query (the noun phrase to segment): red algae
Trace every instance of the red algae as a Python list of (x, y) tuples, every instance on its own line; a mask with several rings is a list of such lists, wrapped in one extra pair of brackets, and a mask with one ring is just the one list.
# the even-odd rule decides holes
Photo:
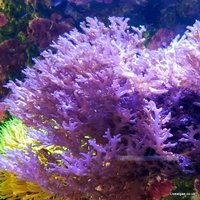
[(8, 19), (5, 15), (4, 13), (0, 12), (0, 28), (4, 26), (8, 23)]
[(168, 46), (175, 36), (174, 32), (170, 30), (165, 28), (162, 28), (157, 31), (155, 35), (151, 38), (149, 46), (149, 49), (154, 50), (155, 50), (159, 48), (164, 48)]

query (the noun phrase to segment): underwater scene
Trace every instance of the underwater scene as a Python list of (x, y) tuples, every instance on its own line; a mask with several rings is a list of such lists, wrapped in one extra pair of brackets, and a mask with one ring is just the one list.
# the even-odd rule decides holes
[(0, 200), (200, 200), (200, 11), (200, 0), (0, 0)]

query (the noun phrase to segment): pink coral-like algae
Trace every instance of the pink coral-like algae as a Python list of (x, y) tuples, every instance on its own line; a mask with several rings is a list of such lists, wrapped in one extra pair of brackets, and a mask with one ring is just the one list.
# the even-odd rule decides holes
[[(35, 151), (34, 146), (29, 146), (24, 150), (7, 150), (7, 157), (1, 156), (1, 168), (11, 171), (19, 175), (19, 178), (36, 183), (47, 191), (67, 197), (77, 199), (84, 197), (91, 199), (132, 199), (136, 200), (147, 199), (149, 195), (147, 187), (150, 180), (156, 176), (162, 176), (173, 175), (182, 170), (181, 159), (187, 162), (187, 158), (174, 152), (173, 150), (180, 138), (175, 141), (169, 139), (174, 136), (167, 124), (171, 122), (172, 115), (170, 111), (157, 105), (156, 99), (173, 91), (178, 91), (169, 102), (178, 103), (180, 91), (192, 90), (195, 94), (199, 93), (200, 80), (199, 29), (200, 24), (198, 20), (182, 37), (177, 36), (166, 49), (150, 50), (145, 47), (143, 35), (145, 28), (141, 26), (140, 28), (130, 27), (127, 19), (116, 17), (111, 17), (109, 27), (95, 18), (88, 18), (81, 25), (82, 33), (75, 29), (61, 37), (51, 45), (52, 49), (42, 52), (41, 59), (35, 59), (35, 64), (33, 68), (28, 68), (23, 71), (26, 76), (25, 81), (10, 82), (7, 86), (13, 91), (4, 103), (11, 113), (19, 118), (29, 127), (28, 136), (37, 141), (37, 145), (41, 146), (41, 151)], [(164, 162), (167, 167), (160, 168), (160, 161)], [(52, 146), (56, 148), (52, 151), (48, 150)], [(160, 196), (167, 194), (161, 192)]]

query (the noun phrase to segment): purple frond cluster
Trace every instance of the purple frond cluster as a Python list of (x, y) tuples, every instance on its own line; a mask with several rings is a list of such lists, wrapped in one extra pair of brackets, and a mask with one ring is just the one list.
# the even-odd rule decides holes
[[(184, 172), (183, 160), (189, 160), (187, 164), (195, 166), (195, 153), (200, 151), (198, 138), (193, 136), (198, 133), (190, 125), (200, 124), (199, 113), (195, 115), (188, 110), (184, 103), (189, 97), (196, 95), (196, 99), (190, 99), (191, 106), (196, 106), (199, 110), (200, 98), (199, 90), (200, 86), (200, 22), (196, 22), (182, 37), (177, 36), (167, 49), (150, 50), (145, 47), (143, 35), (144, 27), (137, 28), (128, 26), (128, 19), (111, 17), (109, 27), (95, 18), (88, 18), (81, 25), (82, 33), (75, 29), (68, 34), (59, 37), (57, 42), (52, 43), (52, 49), (42, 53), (40, 59), (35, 59), (35, 67), (24, 70), (26, 77), (25, 81), (10, 82), (7, 86), (12, 90), (12, 94), (5, 100), (5, 104), (11, 113), (21, 119), (29, 128), (28, 135), (38, 141), (38, 145), (44, 146), (47, 150), (35, 151), (33, 146), (28, 146), (26, 150), (18, 150), (7, 152), (7, 157), (2, 159), (1, 167), (16, 173), (23, 179), (37, 183), (43, 188), (49, 192), (77, 199), (83, 197), (91, 199), (131, 199), (134, 195), (134, 200), (145, 199), (149, 195), (145, 186), (151, 178), (159, 175), (164, 177), (177, 175), (181, 176)], [(178, 126), (176, 122), (183, 116), (190, 117), (191, 123)], [(189, 145), (190, 157), (183, 155), (185, 144)], [(53, 153), (47, 148), (53, 145), (60, 150)], [(182, 151), (178, 149), (179, 145), (183, 145)], [(45, 156), (45, 162), (40, 159)]]

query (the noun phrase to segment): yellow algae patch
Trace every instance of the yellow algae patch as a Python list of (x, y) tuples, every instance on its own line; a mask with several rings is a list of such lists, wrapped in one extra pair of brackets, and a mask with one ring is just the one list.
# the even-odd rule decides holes
[(16, 175), (7, 171), (0, 171), (0, 199), (15, 200), (51, 200), (70, 200), (67, 198), (58, 196), (53, 194), (49, 194), (45, 192), (42, 188), (35, 183), (29, 182), (27, 182), (23, 180), (19, 180)]
[(29, 138), (26, 137), (27, 131), (28, 131), (26, 126), (18, 119), (16, 118), (12, 118), (12, 119), (4, 123), (5, 124), (0, 127), (0, 153), (4, 153), (6, 149), (12, 150), (13, 149), (24, 149), (29, 144), (34, 142), (33, 139)]

